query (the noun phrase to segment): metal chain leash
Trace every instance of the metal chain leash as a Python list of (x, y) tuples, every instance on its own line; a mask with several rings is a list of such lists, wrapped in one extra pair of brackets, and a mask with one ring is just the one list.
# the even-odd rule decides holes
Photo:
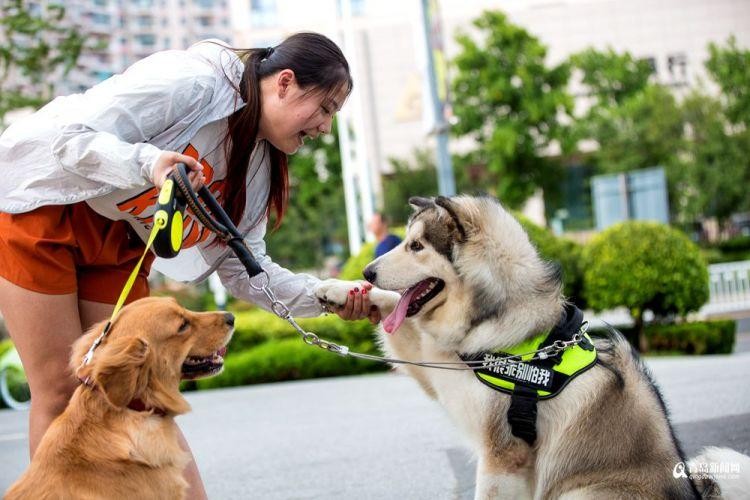
[[(294, 320), (288, 307), (284, 303), (277, 299), (270, 287), (270, 277), (266, 271), (262, 271), (260, 274), (250, 280), (250, 286), (257, 291), (262, 292), (270, 302), (272, 312), (280, 318), (286, 321), (298, 332), (305, 343), (342, 356), (348, 356), (382, 363), (403, 364), (432, 368), (452, 370), (469, 370), (473, 371), (516, 363), (548, 359), (582, 342), (588, 327), (588, 322), (584, 322), (577, 333), (569, 341), (557, 340), (549, 346), (522, 354), (503, 356), (489, 362), (484, 360), (451, 362), (415, 362), (355, 352), (350, 350), (348, 346), (344, 346), (322, 339), (314, 333), (305, 330)], [(252, 282), (260, 276), (264, 276), (259, 285)], [(532, 358), (525, 360), (521, 358), (532, 354)]]

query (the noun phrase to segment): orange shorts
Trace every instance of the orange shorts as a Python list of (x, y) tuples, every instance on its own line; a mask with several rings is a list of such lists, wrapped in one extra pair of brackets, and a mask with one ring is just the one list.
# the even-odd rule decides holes
[[(0, 276), (25, 289), (50, 295), (77, 293), (80, 299), (111, 304), (115, 304), (127, 279), (143, 253), (145, 245), (126, 222), (110, 220), (96, 213), (84, 201), (70, 205), (44, 206), (29, 212), (20, 214), (0, 213)], [(128, 296), (127, 302), (150, 295), (147, 278), (154, 256), (150, 251)]]

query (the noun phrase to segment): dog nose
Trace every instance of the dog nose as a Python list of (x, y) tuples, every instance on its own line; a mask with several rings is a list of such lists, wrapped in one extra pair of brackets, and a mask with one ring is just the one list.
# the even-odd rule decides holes
[(233, 314), (229, 313), (224, 313), (225, 322), (230, 326), (233, 326), (235, 321), (235, 318)]
[(373, 269), (368, 266), (363, 272), (365, 279), (369, 282), (374, 284), (376, 277), (376, 273)]

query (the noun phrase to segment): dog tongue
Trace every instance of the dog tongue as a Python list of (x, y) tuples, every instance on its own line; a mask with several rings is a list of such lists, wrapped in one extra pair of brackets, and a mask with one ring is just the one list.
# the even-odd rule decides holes
[(383, 326), (385, 331), (390, 334), (394, 333), (398, 329), (405, 319), (410, 301), (413, 296), (419, 287), (415, 286), (405, 291), (393, 311), (383, 320)]

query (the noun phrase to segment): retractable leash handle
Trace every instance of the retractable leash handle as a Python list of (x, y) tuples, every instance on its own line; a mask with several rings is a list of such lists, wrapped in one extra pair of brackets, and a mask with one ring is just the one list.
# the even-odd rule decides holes
[(165, 181), (159, 193), (156, 209), (154, 216), (155, 223), (158, 219), (166, 220), (165, 227), (157, 233), (153, 243), (153, 250), (159, 257), (166, 258), (173, 258), (178, 254), (182, 246), (183, 234), (183, 217), (185, 212), (186, 202), (184, 197), (177, 188), (173, 176), (175, 174), (171, 174)]

